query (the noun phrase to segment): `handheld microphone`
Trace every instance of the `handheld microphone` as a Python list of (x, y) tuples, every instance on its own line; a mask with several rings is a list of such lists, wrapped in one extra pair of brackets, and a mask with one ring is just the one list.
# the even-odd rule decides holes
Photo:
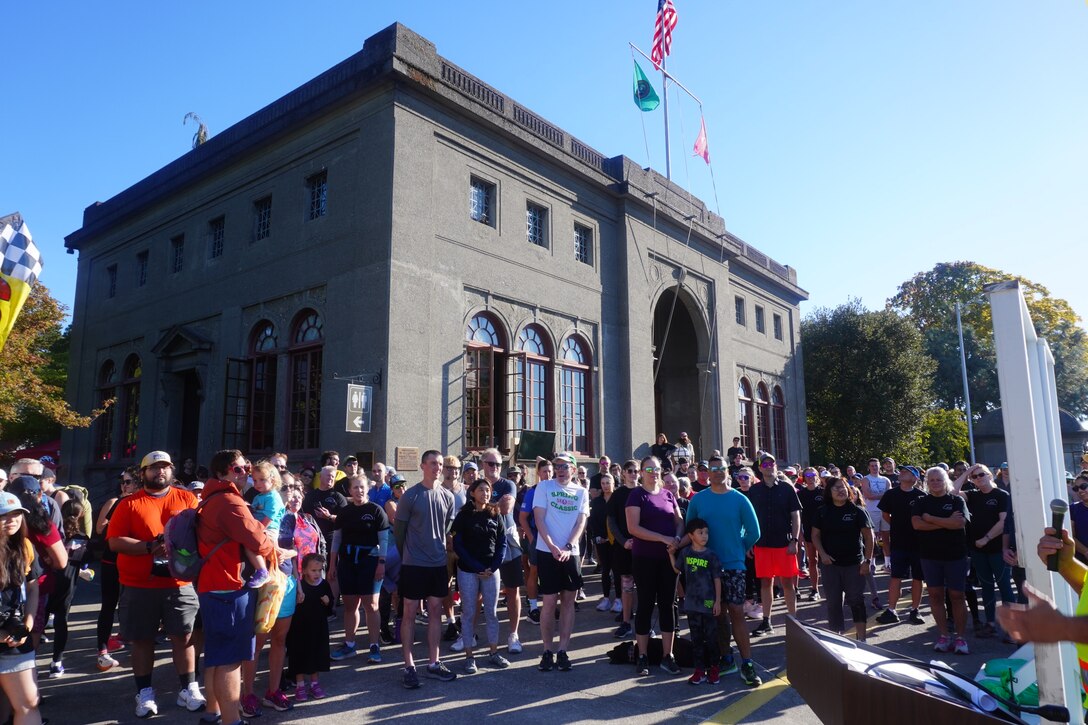
[[(1068, 505), (1064, 500), (1058, 499), (1053, 499), (1050, 504), (1052, 515), (1052, 527), (1056, 532), (1056, 536), (1060, 538), (1064, 521), (1064, 517), (1068, 510)], [(1059, 572), (1059, 554), (1056, 552), (1049, 555), (1047, 559), (1047, 567), (1048, 571), (1055, 572)]]

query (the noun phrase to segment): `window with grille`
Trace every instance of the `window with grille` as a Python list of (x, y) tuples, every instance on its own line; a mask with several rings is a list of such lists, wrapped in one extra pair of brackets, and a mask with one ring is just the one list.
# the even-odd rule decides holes
[(756, 331), (760, 333), (765, 333), (765, 312), (762, 306), (757, 305), (755, 308), (755, 323)]
[(290, 448), (294, 450), (310, 450), (319, 448), (321, 409), (321, 395), (323, 363), (323, 321), (316, 311), (309, 310), (300, 314), (294, 327), (290, 357), (291, 391), (288, 439)]
[(754, 427), (752, 391), (749, 381), (745, 378), (741, 378), (738, 385), (738, 424), (741, 441), (741, 447), (753, 454), (755, 449), (751, 446)]
[(773, 449), (773, 442), (771, 436), (771, 429), (770, 408), (767, 387), (763, 383), (759, 383), (756, 388), (756, 413), (758, 440), (758, 447), (763, 450), (770, 451)]
[(143, 251), (138, 253), (136, 258), (137, 262), (136, 269), (136, 286), (141, 287), (145, 285), (147, 281), (149, 258), (149, 251)]
[(548, 413), (550, 369), (550, 361), (548, 347), (539, 329), (530, 325), (519, 334), (517, 342), (518, 353), (514, 359), (515, 370), (514, 393), (515, 400), (514, 427), (520, 430), (548, 430)]
[(529, 202), (526, 210), (527, 238), (530, 243), (543, 247), (547, 247), (547, 231), (546, 227), (547, 221), (547, 210), (545, 207)]
[(778, 314), (773, 314), (773, 330), (774, 338), (778, 340), (783, 340), (783, 325), (782, 316)]
[(470, 218), (474, 221), (493, 226), (495, 222), (494, 206), (495, 202), (495, 185), (473, 176), (470, 183)]
[(500, 432), (501, 410), (497, 403), (501, 394), (500, 385), (501, 381), (496, 374), (496, 359), (502, 351), (503, 341), (493, 319), (485, 314), (479, 313), (470, 320), (465, 331), (465, 348), (463, 390), (465, 430), (465, 447), (469, 450), (477, 450), (500, 445)]
[(592, 443), (590, 433), (590, 413), (588, 376), (590, 368), (588, 349), (577, 337), (571, 336), (564, 341), (560, 352), (561, 378), (561, 414), (560, 439), (564, 450), (579, 453), (589, 453)]
[(249, 402), (249, 434), (246, 449), (252, 451), (272, 450), (274, 444), (276, 405), (277, 369), (278, 361), (276, 352), (278, 347), (275, 326), (267, 320), (257, 324), (252, 332), (250, 349), (251, 355)]
[(121, 398), (120, 403), (123, 414), (121, 429), (123, 446), (122, 457), (127, 458), (135, 457), (137, 450), (137, 437), (139, 421), (141, 379), (142, 375), (142, 366), (139, 356), (131, 355), (126, 361), (123, 374), (124, 378), (121, 382)]
[(253, 237), (254, 241), (260, 241), (270, 236), (271, 230), (272, 198), (269, 196), (259, 200), (254, 203), (254, 233)]
[(225, 217), (221, 217), (209, 221), (209, 258), (213, 259), (221, 257), (224, 251), (225, 229)]
[(788, 449), (786, 433), (785, 402), (783, 392), (779, 386), (774, 386), (771, 397), (771, 409), (773, 425), (773, 450), (776, 457), (781, 460), (788, 460)]
[(171, 238), (171, 272), (175, 274), (183, 271), (184, 261), (184, 235), (179, 235)]
[(576, 260), (585, 264), (592, 265), (593, 261), (592, 236), (592, 229), (579, 224), (574, 224), (574, 248)]
[(108, 360), (103, 364), (99, 374), (98, 405), (106, 409), (95, 421), (95, 447), (94, 454), (95, 460), (102, 461), (112, 460), (114, 453), (113, 448), (116, 405), (106, 407), (106, 403), (117, 396), (118, 377), (117, 369), (112, 361)]
[(311, 176), (307, 180), (307, 184), (309, 196), (309, 211), (308, 216), (309, 220), (314, 220), (326, 215), (327, 211), (327, 172), (323, 171), (319, 173)]
[(746, 326), (745, 302), (744, 298), (736, 295), (735, 300), (735, 318), (737, 325)]

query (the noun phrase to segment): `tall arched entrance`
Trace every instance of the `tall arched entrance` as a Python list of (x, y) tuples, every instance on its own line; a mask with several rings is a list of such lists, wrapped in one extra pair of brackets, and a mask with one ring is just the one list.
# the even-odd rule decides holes
[[(686, 432), (696, 447), (697, 454), (704, 458), (703, 422), (706, 418), (702, 409), (700, 362), (700, 348), (705, 344), (706, 332), (701, 320), (697, 323), (690, 312), (683, 291), (678, 298), (675, 289), (669, 289), (662, 294), (655, 308), (653, 332), (656, 378), (654, 386), (656, 432), (665, 432), (670, 442), (675, 442), (681, 432)], [(708, 402), (713, 398), (708, 394)]]

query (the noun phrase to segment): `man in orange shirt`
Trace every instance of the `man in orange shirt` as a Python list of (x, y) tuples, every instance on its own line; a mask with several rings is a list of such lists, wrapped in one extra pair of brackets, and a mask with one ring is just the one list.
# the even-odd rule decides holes
[(199, 606), (196, 592), (191, 584), (172, 578), (167, 567), (163, 539), (166, 522), (177, 512), (198, 506), (196, 497), (186, 490), (171, 486), (174, 469), (169, 453), (154, 450), (143, 458), (140, 469), (141, 490), (120, 500), (110, 520), (106, 535), (111, 550), (117, 554), (117, 569), (122, 590), (119, 614), (122, 636), (130, 642), (132, 666), (138, 692), (136, 698), (136, 716), (143, 718), (159, 714), (152, 683), (155, 641), (160, 625), (171, 641), (174, 662), (180, 683), (177, 705), (195, 713), (206, 705), (195, 679), (195, 655), (191, 637)]
[(204, 504), (200, 512), (197, 530), (200, 556), (207, 557), (197, 582), (205, 639), (206, 687), (209, 713), (219, 712), (223, 723), (241, 722), (241, 664), (254, 658), (255, 650), (254, 617), (258, 591), (247, 587), (242, 572), (243, 563), (242, 547), (269, 560), (278, 549), (251, 513), (240, 492), (250, 473), (250, 467), (239, 450), (227, 449), (213, 454), (209, 466), (212, 475), (203, 488)]

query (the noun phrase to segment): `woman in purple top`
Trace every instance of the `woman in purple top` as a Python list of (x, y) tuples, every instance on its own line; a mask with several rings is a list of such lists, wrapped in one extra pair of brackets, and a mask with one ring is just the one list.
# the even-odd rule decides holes
[(637, 595), (637, 610), (635, 622), (636, 643), (638, 647), (637, 675), (649, 675), (649, 666), (646, 654), (653, 606), (658, 607), (663, 649), (662, 669), (674, 675), (680, 672), (672, 653), (675, 628), (674, 602), (676, 585), (676, 575), (669, 560), (667, 547), (680, 541), (683, 531), (683, 521), (674, 494), (662, 486), (662, 472), (660, 460), (653, 455), (641, 460), (641, 486), (631, 491), (626, 503), (625, 513), (628, 528), (633, 540), (632, 563)]

